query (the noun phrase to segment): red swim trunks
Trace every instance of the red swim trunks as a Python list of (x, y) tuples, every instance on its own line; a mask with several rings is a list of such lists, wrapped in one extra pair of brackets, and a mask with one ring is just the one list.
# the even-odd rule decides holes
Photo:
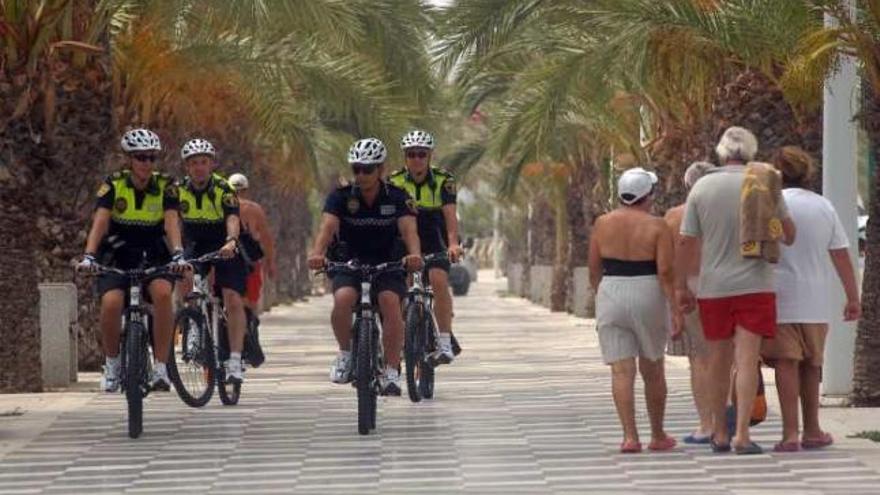
[(255, 305), (259, 303), (263, 282), (261, 262), (256, 261), (251, 268), (251, 271), (246, 280), (246, 289), (245, 296), (248, 301)]
[(776, 330), (776, 300), (775, 293), (769, 293), (759, 293), (717, 298), (698, 299), (699, 311), (704, 334), (707, 340), (725, 340), (733, 337), (736, 325), (766, 338), (773, 338)]

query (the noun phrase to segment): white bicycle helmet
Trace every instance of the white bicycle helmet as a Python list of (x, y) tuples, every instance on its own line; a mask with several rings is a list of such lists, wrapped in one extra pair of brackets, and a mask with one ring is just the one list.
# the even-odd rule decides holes
[(249, 186), (249, 182), (247, 178), (244, 174), (239, 173), (235, 173), (230, 176), (228, 180), (229, 184), (233, 186), (236, 190), (247, 189)]
[(364, 164), (371, 164), (378, 165), (384, 163), (387, 157), (387, 151), (385, 146), (379, 139), (373, 138), (366, 138), (358, 141), (353, 144), (349, 150), (348, 159), (349, 164), (359, 163)]
[(412, 130), (402, 137), (400, 144), (401, 149), (404, 150), (411, 148), (425, 148), (433, 150), (435, 146), (434, 137), (426, 131), (420, 130)]
[(216, 156), (215, 148), (213, 146), (210, 142), (204, 139), (196, 138), (185, 143), (181, 150), (181, 158), (184, 160), (192, 156), (201, 155), (208, 155), (212, 157)]
[(158, 135), (147, 129), (140, 128), (127, 131), (121, 139), (121, 147), (126, 153), (130, 153), (142, 151), (161, 151), (161, 143)]

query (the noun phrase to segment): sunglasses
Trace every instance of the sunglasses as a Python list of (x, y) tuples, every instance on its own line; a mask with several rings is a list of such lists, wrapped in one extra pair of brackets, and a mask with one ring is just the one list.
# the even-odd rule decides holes
[(424, 151), (410, 151), (406, 153), (406, 157), (410, 159), (417, 158), (425, 159), (428, 155), (428, 152)]
[(153, 162), (157, 160), (159, 158), (155, 155), (134, 154), (132, 157), (134, 159), (141, 162)]
[(377, 169), (377, 165), (371, 164), (352, 164), (351, 168), (355, 175), (361, 174), (368, 175), (373, 173)]

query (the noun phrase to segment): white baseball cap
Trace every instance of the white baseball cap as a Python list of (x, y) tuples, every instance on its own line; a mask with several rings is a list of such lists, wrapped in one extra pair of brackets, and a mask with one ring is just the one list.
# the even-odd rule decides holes
[(626, 205), (631, 205), (639, 201), (651, 193), (654, 187), (658, 182), (658, 178), (656, 174), (639, 167), (626, 170), (620, 177), (618, 181), (618, 196), (621, 202)]
[(240, 173), (235, 173), (229, 177), (228, 181), (236, 190), (245, 189), (249, 188), (249, 183), (247, 177)]

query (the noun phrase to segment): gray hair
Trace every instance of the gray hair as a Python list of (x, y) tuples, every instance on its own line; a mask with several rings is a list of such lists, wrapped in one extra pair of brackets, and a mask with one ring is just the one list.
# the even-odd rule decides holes
[(741, 127), (734, 126), (727, 129), (722, 136), (716, 148), (716, 152), (722, 163), (730, 160), (734, 160), (746, 162), (751, 161), (757, 153), (758, 145), (756, 137), (748, 130)]
[(683, 177), (684, 183), (687, 189), (691, 189), (697, 181), (699, 179), (711, 170), (715, 168), (715, 165), (711, 163), (703, 161), (698, 161), (692, 163), (686, 170)]

